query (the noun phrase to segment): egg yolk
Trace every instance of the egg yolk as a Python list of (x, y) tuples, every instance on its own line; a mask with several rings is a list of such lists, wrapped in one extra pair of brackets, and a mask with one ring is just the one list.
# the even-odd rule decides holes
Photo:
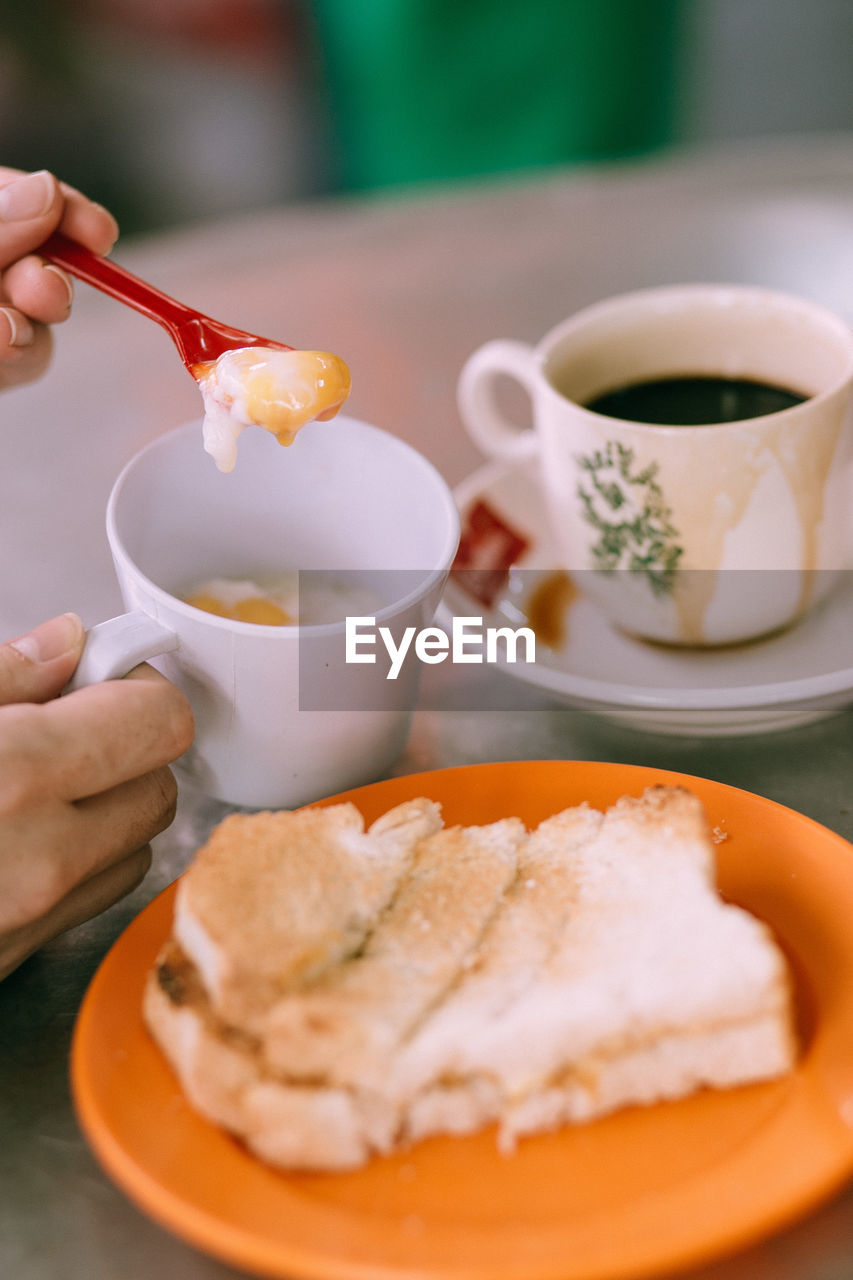
[(262, 625), (284, 626), (293, 624), (295, 620), (286, 611), (270, 600), (260, 596), (249, 596), (228, 604), (212, 594), (202, 592), (186, 597), (186, 603), (203, 611), (234, 620)]
[(349, 370), (341, 357), (322, 351), (284, 350), (268, 347), (247, 347), (227, 351), (215, 361), (196, 365), (193, 370), (201, 390), (205, 408), (204, 447), (214, 458), (220, 470), (229, 471), (235, 465), (237, 436), (249, 425), (257, 425), (271, 432), (282, 445), (290, 444), (299, 430), (312, 419), (327, 420), (337, 413), (349, 395), (351, 383)]

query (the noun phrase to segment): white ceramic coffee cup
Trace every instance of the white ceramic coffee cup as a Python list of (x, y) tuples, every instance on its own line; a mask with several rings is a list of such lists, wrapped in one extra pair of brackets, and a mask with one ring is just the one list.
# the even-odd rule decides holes
[[(179, 764), (208, 794), (231, 804), (250, 807), (290, 807), (379, 777), (391, 766), (405, 743), (417, 690), (418, 664), (408, 664), (394, 682), (374, 665), (342, 670), (344, 620), (304, 626), (254, 625), (203, 612), (180, 597), (209, 578), (267, 578), (291, 569), (322, 572), (372, 584), (385, 602), (376, 610), (377, 625), (424, 627), (433, 617), (458, 542), (458, 517), (451, 492), (432, 464), (404, 442), (366, 423), (340, 416), (331, 422), (309, 427), (286, 450), (262, 430), (243, 433), (236, 470), (223, 476), (203, 450), (200, 424), (193, 423), (162, 436), (133, 458), (118, 477), (107, 505), (107, 534), (127, 613), (92, 628), (72, 687), (124, 675), (138, 662), (161, 655), (154, 664), (188, 694), (196, 720), (195, 744)], [(312, 691), (299, 671), (307, 658), (312, 680), (324, 686)]]
[[(724, 644), (757, 637), (793, 622), (830, 588), (835, 572), (850, 566), (848, 516), (853, 450), (853, 333), (841, 318), (808, 300), (753, 286), (688, 284), (641, 290), (592, 305), (550, 331), (536, 347), (508, 340), (490, 341), (472, 355), (462, 370), (458, 391), (461, 416), (470, 435), (487, 455), (520, 461), (536, 458), (559, 565), (582, 575), (582, 585), (616, 624), (634, 634), (663, 642), (700, 645)], [(659, 378), (699, 375), (743, 378), (783, 387), (808, 397), (800, 405), (744, 421), (693, 426), (661, 426), (625, 421), (588, 410), (584, 404), (617, 387)], [(498, 386), (506, 375), (522, 384), (531, 398), (533, 426), (521, 428), (508, 419), (499, 404)], [(634, 552), (652, 568), (630, 571)]]

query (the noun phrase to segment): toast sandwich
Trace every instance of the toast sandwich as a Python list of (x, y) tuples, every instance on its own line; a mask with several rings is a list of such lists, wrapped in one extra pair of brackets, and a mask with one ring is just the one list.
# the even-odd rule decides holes
[(436, 1133), (464, 1134), (493, 1123), (504, 1152), (524, 1134), (593, 1119), (619, 1107), (681, 1097), (703, 1087), (726, 1087), (772, 1078), (792, 1069), (796, 1054), (792, 995), (786, 960), (767, 927), (740, 908), (723, 902), (716, 891), (713, 847), (700, 801), (682, 788), (654, 787), (638, 798), (624, 797), (604, 813), (585, 805), (565, 809), (528, 832), (517, 818), (474, 827), (443, 827), (437, 805), (423, 798), (394, 808), (367, 829), (352, 806), (230, 817), (215, 831), (179, 884), (173, 932), (148, 980), (144, 1017), (196, 1109), (240, 1138), (261, 1158), (287, 1168), (346, 1169)]

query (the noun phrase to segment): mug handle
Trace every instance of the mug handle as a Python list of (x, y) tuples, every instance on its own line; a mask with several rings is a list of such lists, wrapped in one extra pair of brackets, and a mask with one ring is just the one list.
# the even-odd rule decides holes
[(540, 376), (536, 354), (531, 346), (514, 340), (496, 339), (485, 344), (473, 353), (462, 368), (457, 387), (458, 406), (466, 431), (484, 453), (495, 458), (519, 461), (530, 458), (538, 451), (536, 431), (513, 423), (498, 409), (495, 393), (498, 376), (508, 376), (517, 380), (534, 400), (536, 382)]
[(134, 610), (91, 627), (87, 632), (84, 649), (74, 674), (64, 690), (66, 694), (89, 685), (125, 676), (135, 667), (149, 658), (175, 650), (178, 646), (178, 638), (175, 633), (140, 610)]

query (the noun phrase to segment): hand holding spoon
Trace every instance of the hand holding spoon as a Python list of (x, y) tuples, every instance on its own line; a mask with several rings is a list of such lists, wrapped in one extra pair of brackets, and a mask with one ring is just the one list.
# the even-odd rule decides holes
[(341, 358), (325, 352), (304, 351), (222, 324), (167, 295), (120, 266), (56, 232), (38, 249), (41, 257), (162, 325), (173, 339), (183, 362), (200, 387), (205, 405), (204, 444), (222, 471), (232, 470), (236, 457), (236, 438), (245, 427), (253, 423), (268, 429), (284, 444), (289, 444), (301, 426), (315, 418), (327, 419), (335, 415), (350, 393), (350, 375)]

